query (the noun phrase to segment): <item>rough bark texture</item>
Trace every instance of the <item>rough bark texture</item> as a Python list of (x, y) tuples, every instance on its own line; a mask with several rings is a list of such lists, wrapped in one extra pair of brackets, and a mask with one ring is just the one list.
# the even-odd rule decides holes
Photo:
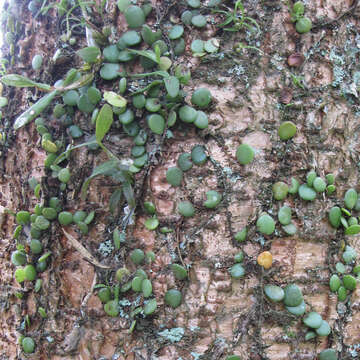
[[(360, 37), (356, 1), (320, 0), (306, 2), (306, 15), (313, 20), (314, 30), (302, 36), (296, 33), (285, 1), (245, 0), (246, 14), (258, 22), (262, 34), (256, 36), (245, 31), (226, 33), (215, 27), (210, 20), (205, 31), (185, 29), (187, 53), (176, 61), (187, 65), (193, 74), (186, 92), (201, 87), (208, 87), (213, 95), (208, 129), (200, 131), (185, 124), (177, 124), (173, 130), (173, 138), (164, 140), (152, 134), (146, 150), (153, 155), (149, 165), (136, 175), (136, 223), (126, 228), (126, 243), (106, 256), (99, 245), (111, 242), (113, 229), (122, 224), (123, 208), (116, 217), (108, 212), (109, 198), (114, 184), (102, 177), (91, 183), (86, 201), (80, 201), (79, 189), (96, 165), (106, 160), (105, 154), (83, 148), (73, 151), (68, 166), (73, 174), (66, 192), (60, 192), (58, 183), (43, 166), (45, 155), (33, 123), (16, 132), (12, 128), (13, 120), (40, 95), (34, 90), (5, 87), (3, 94), (10, 100), (3, 112), (1, 130), (7, 137), (1, 148), (0, 208), (1, 212), (1, 314), (0, 359), (26, 358), (16, 342), (20, 334), (30, 335), (37, 343), (34, 359), (224, 359), (232, 353), (244, 359), (314, 359), (321, 350), (328, 347), (338, 350), (340, 359), (357, 358), (360, 345), (360, 289), (355, 290), (342, 304), (329, 289), (328, 280), (341, 256), (345, 243), (360, 251), (359, 236), (346, 237), (328, 225), (327, 214), (332, 205), (340, 203), (344, 193), (350, 186), (358, 189), (359, 159), (359, 101), (358, 97)], [(44, 200), (54, 196), (60, 197), (66, 210), (96, 210), (96, 217), (86, 237), (71, 227), (67, 230), (102, 264), (109, 266), (110, 270), (95, 267), (84, 259), (64, 235), (59, 224), (55, 221), (41, 241), (52, 254), (49, 268), (40, 275), (43, 281), (42, 291), (35, 293), (31, 282), (22, 286), (16, 283), (10, 257), (17, 244), (12, 236), (15, 225), (14, 217), (5, 211), (33, 210), (38, 201), (26, 182), (33, 176), (41, 180)], [(17, 27), (14, 55), (10, 56), (8, 46), (4, 45), (5, 56), (10, 62), (7, 71), (52, 84), (64, 75), (69, 68), (82, 66), (74, 52), (86, 44), (84, 28), (80, 28), (77, 45), (65, 47), (63, 63), (55, 66), (50, 60), (56, 49), (62, 46), (59, 36), (65, 31), (54, 9), (36, 18), (28, 11), (26, 2), (13, 0), (12, 10)], [(131, 311), (143, 298), (131, 292), (125, 295), (120, 317), (107, 317), (94, 289), (96, 283), (114, 284), (114, 270), (124, 266), (134, 272), (136, 268), (128, 259), (129, 252), (136, 248), (155, 252), (157, 261), (144, 267), (153, 283), (153, 291), (160, 307), (152, 317), (138, 318), (135, 330), (129, 333)], [(281, 285), (297, 283), (303, 291), (308, 310), (318, 311), (332, 326), (332, 335), (317, 341), (304, 341), (306, 330), (301, 321), (290, 315), (283, 306), (270, 303), (263, 294), (263, 285), (269, 283)], [(306, 173), (313, 168), (320, 175), (335, 173), (337, 190), (333, 196), (320, 195), (314, 202), (305, 202), (296, 196), (288, 196), (285, 201), (278, 202), (272, 199), (271, 185), (278, 180), (288, 182), (292, 175), (304, 182)], [(204, 166), (195, 166), (185, 174), (183, 184), (175, 189), (165, 181), (166, 168), (174, 166), (180, 153), (189, 152), (195, 144), (204, 144), (209, 158)], [(261, 236), (255, 229), (256, 218), (264, 210), (276, 217), (278, 208), (287, 203), (293, 210), (293, 219), (299, 230), (295, 236), (286, 236), (279, 225), (272, 236)], [(186, 6), (182, 2), (158, 1), (151, 20), (165, 30), (172, 15), (176, 20)], [(199, 60), (191, 56), (190, 41), (199, 38), (218, 37), (221, 46), (219, 53)], [(104, 143), (120, 158), (129, 158), (132, 141), (114, 127)], [(108, 0), (103, 21), (99, 15), (93, 20), (100, 29), (104, 23), (115, 27), (117, 39), (124, 30), (124, 18), (118, 11), (113, 0)], [(145, 200), (154, 201), (161, 226), (171, 227), (175, 231), (168, 234), (147, 230), (143, 224), (147, 218), (142, 205)], [(248, 143), (256, 149), (255, 160), (244, 167), (236, 161), (235, 152), (239, 143)], [(231, 280), (229, 270), (239, 249), (244, 250), (246, 275), (241, 280)], [(280, 141), (277, 130), (283, 120), (293, 120), (297, 126), (297, 135), (290, 141)], [(171, 288), (178, 288), (183, 294), (183, 304), (174, 310), (163, 304), (164, 293)], [(203, 205), (206, 190), (217, 190), (223, 194), (223, 201), (216, 210), (206, 210)], [(192, 201), (196, 208), (196, 216), (186, 220), (177, 214), (176, 204), (183, 199)], [(264, 270), (256, 264), (257, 254), (267, 249), (273, 254), (274, 262), (270, 270)], [(170, 263), (181, 263), (189, 266), (189, 280), (177, 281), (170, 268)], [(55, 138), (63, 135), (68, 144), (70, 138), (50, 112), (45, 115)], [(305, 62), (298, 68), (289, 68), (286, 58), (295, 51), (304, 54)], [(78, 112), (74, 120), (89, 136), (95, 133), (87, 117)], [(38, 73), (31, 69), (31, 59), (36, 53), (44, 54), (44, 67)], [(232, 51), (234, 43), (239, 41), (258, 47), (261, 51), (246, 49), (238, 53)], [(247, 241), (238, 245), (233, 235), (245, 226), (249, 229)], [(177, 328), (177, 338), (162, 336), (164, 330)], [(43, 320), (36, 311), (39, 305), (46, 309), (48, 317)], [(25, 296), (21, 301), (13, 295), (21, 286)], [(98, 89), (108, 89), (112, 86), (97, 79)], [(30, 319), (30, 327), (23, 328), (26, 314)], [(291, 73), (303, 82), (300, 88)]]

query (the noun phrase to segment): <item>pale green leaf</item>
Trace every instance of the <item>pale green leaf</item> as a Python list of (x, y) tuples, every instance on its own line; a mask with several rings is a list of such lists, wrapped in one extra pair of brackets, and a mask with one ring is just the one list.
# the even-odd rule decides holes
[(113, 122), (113, 112), (111, 106), (107, 104), (104, 104), (99, 113), (96, 120), (96, 139), (98, 143), (102, 143), (101, 142), (106, 134), (109, 130)]
[(47, 91), (51, 91), (51, 86), (47, 84), (39, 83), (33, 81), (23, 76), (16, 74), (10, 74), (3, 76), (0, 80), (3, 84), (10, 86), (18, 87), (22, 88), (23, 87), (36, 87), (42, 90)]
[(125, 107), (127, 103), (126, 99), (119, 95), (114, 92), (110, 91), (105, 91), (104, 94), (104, 100), (108, 102), (110, 105), (118, 107), (123, 108)]
[(155, 50), (156, 60), (157, 63), (160, 64), (160, 60), (161, 52), (159, 45), (156, 45), (154, 49)]
[(58, 90), (63, 91), (67, 91), (77, 89), (88, 85), (93, 81), (94, 77), (95, 76), (91, 73), (89, 73), (84, 75), (83, 75), (77, 80), (71, 84), (64, 87), (59, 87)]
[(45, 108), (49, 106), (53, 99), (60, 93), (58, 90), (55, 90), (44, 96), (28, 109), (17, 118), (14, 124), (14, 129), (17, 130), (30, 122), (38, 116)]
[(76, 52), (76, 54), (82, 58), (82, 60), (88, 63), (95, 63), (98, 57), (101, 53), (100, 49), (94, 46), (89, 46), (91, 47), (86, 47), (81, 49)]
[(177, 77), (173, 76), (171, 76), (169, 77), (164, 79), (165, 87), (170, 97), (174, 98), (175, 97), (179, 94), (180, 87), (180, 83)]

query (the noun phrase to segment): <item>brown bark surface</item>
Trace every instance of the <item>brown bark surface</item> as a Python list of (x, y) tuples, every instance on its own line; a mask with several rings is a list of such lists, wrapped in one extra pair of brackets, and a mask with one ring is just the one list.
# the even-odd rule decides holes
[[(147, 151), (151, 155), (149, 164), (135, 176), (136, 209), (133, 223), (126, 227), (126, 240), (119, 251), (102, 252), (103, 245), (112, 245), (112, 231), (123, 224), (127, 204), (124, 199), (117, 214), (109, 214), (109, 199), (115, 184), (103, 176), (92, 181), (85, 201), (80, 199), (81, 186), (94, 167), (107, 160), (105, 153), (81, 148), (72, 152), (68, 162), (72, 175), (66, 191), (60, 191), (58, 182), (44, 166), (45, 152), (41, 147), (41, 138), (32, 123), (15, 132), (12, 125), (15, 119), (41, 95), (37, 90), (4, 87), (3, 95), (10, 101), (3, 111), (0, 128), (4, 139), (1, 144), (0, 213), (1, 230), (0, 355), (1, 359), (142, 359), (166, 360), (223, 359), (234, 353), (245, 359), (315, 359), (322, 349), (335, 348), (342, 360), (360, 357), (360, 289), (356, 289), (345, 302), (338, 302), (336, 294), (330, 292), (328, 281), (347, 244), (360, 251), (359, 236), (344, 236), (342, 230), (337, 231), (328, 224), (328, 211), (334, 205), (341, 204), (345, 191), (352, 187), (358, 190), (360, 158), (359, 125), (360, 108), (358, 95), (360, 38), (357, 1), (319, 0), (306, 2), (306, 16), (312, 19), (315, 28), (310, 32), (299, 36), (291, 22), (286, 1), (244, 0), (246, 14), (258, 22), (262, 32), (257, 36), (242, 29), (234, 33), (227, 33), (216, 27), (211, 19), (218, 23), (220, 18), (210, 14), (206, 30), (185, 29), (186, 53), (174, 61), (189, 67), (193, 78), (186, 88), (188, 104), (193, 90), (202, 86), (210, 89), (214, 100), (208, 110), (209, 127), (203, 131), (187, 124), (176, 124), (169, 140), (149, 133)], [(42, 202), (55, 195), (61, 198), (64, 211), (95, 210), (96, 214), (88, 235), (83, 235), (72, 225), (66, 230), (89, 251), (108, 270), (94, 266), (75, 249), (56, 221), (42, 239), (45, 248), (52, 252), (48, 269), (40, 275), (44, 285), (37, 294), (31, 281), (20, 285), (14, 279), (15, 268), (9, 259), (17, 244), (13, 236), (15, 218), (7, 211), (33, 210), (38, 201), (27, 182), (32, 176), (42, 181)], [(86, 46), (85, 27), (80, 27), (75, 46), (64, 45), (60, 38), (65, 29), (54, 8), (36, 18), (27, 10), (27, 2), (13, 0), (5, 9), (15, 20), (16, 30), (13, 56), (7, 43), (3, 47), (4, 57), (10, 61), (6, 72), (21, 74), (37, 81), (51, 84), (63, 77), (69, 68), (83, 66), (74, 51)], [(131, 311), (143, 302), (142, 296), (130, 291), (124, 295), (120, 315), (114, 318), (107, 317), (94, 288), (95, 284), (115, 284), (115, 270), (125, 266), (133, 273), (136, 269), (129, 259), (129, 251), (136, 248), (154, 252), (157, 258), (153, 264), (143, 266), (152, 282), (159, 309), (150, 317), (138, 317), (135, 330), (130, 334)], [(288, 313), (282, 304), (272, 304), (263, 293), (264, 284), (284, 285), (295, 282), (301, 287), (308, 311), (318, 311), (329, 323), (333, 332), (327, 337), (305, 342), (306, 328), (299, 319)], [(332, 196), (320, 195), (312, 202), (305, 202), (297, 196), (289, 196), (283, 201), (274, 201), (271, 190), (273, 183), (296, 177), (304, 184), (307, 172), (312, 168), (323, 178), (328, 172), (336, 175), (336, 192)], [(177, 157), (197, 144), (204, 145), (208, 156), (207, 162), (186, 172), (181, 186), (175, 188), (167, 183), (165, 175), (168, 168), (176, 165)], [(284, 204), (291, 206), (298, 231), (294, 236), (285, 235), (278, 222), (274, 235), (263, 236), (256, 231), (255, 222), (263, 210), (277, 218), (277, 211)], [(155, 8), (149, 18), (165, 32), (172, 20), (176, 22), (187, 4), (175, 1), (153, 1)], [(102, 18), (94, 11), (93, 24), (100, 28), (105, 24), (114, 27), (113, 40), (117, 40), (126, 27), (124, 17), (117, 9), (115, 0), (108, 0)], [(114, 125), (104, 143), (119, 158), (128, 160), (133, 141)], [(193, 39), (216, 37), (220, 42), (219, 53), (199, 59), (191, 56), (190, 45)], [(154, 201), (160, 225), (175, 230), (168, 234), (147, 230), (143, 223), (148, 218), (143, 207), (143, 201)], [(49, 111), (43, 114), (55, 139), (63, 137), (67, 145), (72, 140), (59, 121)], [(256, 149), (254, 161), (248, 165), (240, 165), (235, 158), (236, 147), (245, 142)], [(244, 251), (246, 275), (240, 280), (231, 279), (229, 271), (239, 250)], [(73, 121), (85, 131), (85, 136), (72, 142), (78, 145), (95, 133), (88, 116), (77, 111)], [(284, 120), (296, 122), (297, 134), (291, 141), (280, 141), (277, 130)], [(164, 293), (171, 288), (178, 288), (184, 297), (181, 306), (175, 309), (164, 305)], [(28, 357), (23, 354), (17, 340), (21, 333), (32, 337), (36, 343), (36, 352)], [(203, 204), (208, 189), (222, 192), (223, 200), (216, 210), (206, 209)], [(186, 219), (177, 214), (177, 202), (190, 199), (196, 209), (195, 217)], [(273, 254), (273, 266), (267, 271), (256, 264), (257, 255), (267, 249)], [(176, 280), (170, 268), (171, 263), (185, 264), (189, 269), (189, 280)], [(303, 54), (306, 60), (300, 67), (290, 68), (287, 63), (288, 56), (296, 52)], [(44, 66), (39, 72), (31, 69), (31, 58), (38, 53), (44, 55)], [(246, 243), (236, 243), (233, 235), (245, 226), (249, 229)], [(238, 54), (231, 49), (238, 41), (261, 50), (245, 49)], [(54, 64), (51, 59), (57, 48), (62, 48), (64, 55), (60, 64)], [(113, 84), (96, 77), (98, 89), (110, 90)], [(39, 306), (46, 309), (48, 317), (42, 320), (37, 311)], [(173, 331), (179, 337), (164, 336), (166, 329)], [(25, 296), (20, 300), (14, 295), (20, 288)], [(28, 240), (24, 234), (18, 241), (26, 245)], [(146, 128), (145, 117), (139, 113), (142, 125)], [(28, 314), (31, 326), (24, 324)]]

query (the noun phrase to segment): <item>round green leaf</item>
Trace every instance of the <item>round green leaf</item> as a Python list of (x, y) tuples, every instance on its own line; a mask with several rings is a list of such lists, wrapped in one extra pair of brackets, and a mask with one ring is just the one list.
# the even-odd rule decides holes
[(35, 267), (33, 265), (29, 264), (24, 267), (25, 280), (32, 281), (36, 279), (36, 275), (37, 275)]
[(256, 224), (257, 228), (258, 231), (263, 234), (270, 235), (274, 232), (275, 228), (275, 223), (273, 219), (270, 215), (266, 214), (262, 214), (258, 219)]
[(332, 227), (337, 228), (340, 226), (341, 222), (341, 210), (339, 207), (335, 206), (336, 207), (332, 207), (329, 213), (329, 220)]
[(128, 24), (129, 28), (134, 28), (142, 26), (145, 22), (145, 15), (143, 11), (140, 7), (134, 5), (128, 6), (124, 12), (125, 18)]
[(91, 47), (86, 47), (81, 49), (76, 52), (76, 54), (82, 58), (82, 60), (88, 63), (94, 63), (96, 62), (98, 57), (100, 54), (100, 50), (98, 47), (94, 46), (89, 46)]
[(123, 74), (121, 66), (118, 64), (108, 63), (104, 63), (100, 70), (100, 76), (105, 80), (111, 80), (115, 79)]
[(293, 122), (289, 121), (284, 121), (280, 126), (278, 130), (278, 134), (281, 140), (287, 140), (295, 136), (296, 132), (296, 126)]
[(39, 54), (35, 55), (32, 59), (32, 68), (35, 70), (39, 70), (41, 68), (43, 61), (43, 57), (40, 55)]
[(194, 216), (195, 212), (195, 210), (192, 204), (188, 201), (183, 201), (178, 204), (178, 211), (182, 216), (186, 217), (190, 217)]
[(63, 100), (66, 105), (73, 106), (77, 105), (79, 99), (79, 95), (77, 91), (75, 90), (68, 90), (63, 96)]
[(50, 207), (48, 208), (44, 208), (43, 207), (42, 214), (46, 219), (51, 220), (55, 220), (53, 219), (57, 218), (57, 211), (54, 209)]
[(117, 300), (110, 300), (112, 301), (108, 301), (104, 306), (104, 310), (108, 316), (114, 317), (118, 316), (119, 312), (119, 305)]
[(22, 210), (18, 212), (17, 211), (16, 218), (16, 222), (20, 225), (25, 225), (29, 223), (30, 223), (30, 213), (28, 211), (24, 211)]
[(193, 13), (191, 11), (187, 10), (186, 10), (182, 13), (181, 17), (181, 21), (186, 25), (190, 25), (191, 24), (191, 20), (193, 16)]
[(238, 242), (244, 242), (246, 239), (247, 233), (247, 229), (246, 227), (236, 233), (234, 237)]
[(59, 171), (58, 176), (59, 181), (63, 182), (61, 183), (66, 183), (70, 180), (71, 174), (69, 169), (68, 168), (64, 168)]
[(245, 144), (241, 144), (237, 149), (236, 153), (236, 157), (239, 163), (243, 165), (244, 165), (248, 164), (252, 162), (255, 154), (254, 149), (249, 145)]
[(322, 319), (321, 315), (316, 312), (309, 312), (303, 320), (304, 324), (309, 327), (314, 329), (318, 329), (321, 325), (323, 320)]
[(13, 252), (11, 256), (11, 262), (16, 266), (20, 266), (25, 265), (27, 261), (26, 254), (23, 250), (17, 250)]
[(205, 16), (204, 16), (200, 14), (192, 17), (191, 22), (195, 27), (201, 28), (205, 26), (207, 21)]
[(358, 199), (358, 195), (355, 189), (350, 189), (346, 191), (344, 198), (344, 202), (346, 207), (351, 210), (352, 209), (354, 208), (356, 204)]
[(208, 116), (202, 111), (197, 111), (197, 115), (195, 120), (194, 123), (195, 126), (200, 129), (204, 129), (208, 127)]
[(265, 285), (264, 288), (265, 295), (272, 301), (275, 302), (279, 302), (283, 300), (285, 295), (284, 291), (280, 286), (272, 285)]
[(178, 160), (177, 159), (177, 164), (181, 170), (185, 172), (186, 171), (190, 170), (192, 168), (193, 164), (191, 161), (191, 154), (187, 153), (182, 153), (181, 155), (180, 153)]
[(331, 332), (331, 328), (327, 321), (323, 320), (320, 326), (320, 327), (315, 330), (318, 336), (328, 336)]
[(131, 30), (126, 32), (121, 36), (121, 38), (122, 40), (127, 47), (129, 47), (137, 45), (141, 43), (141, 37), (139, 33), (133, 30)]
[(183, 174), (182, 170), (176, 167), (172, 167), (167, 170), (166, 175), (167, 182), (173, 186), (180, 186), (182, 182), (183, 176)]
[(356, 278), (351, 275), (344, 275), (343, 279), (343, 283), (345, 288), (351, 291), (355, 289), (356, 287)]
[(182, 300), (182, 296), (181, 292), (175, 289), (171, 289), (171, 290), (166, 291), (164, 299), (165, 303), (173, 308), (175, 308), (179, 306), (181, 304)]
[(154, 134), (162, 135), (164, 131), (165, 127), (165, 121), (163, 117), (161, 115), (157, 114), (153, 114), (148, 117), (148, 125), (152, 132), (156, 133)]
[(283, 225), (287, 225), (290, 224), (291, 220), (292, 211), (290, 207), (286, 206), (284, 206), (280, 208), (278, 214), (278, 218), (279, 222)]
[(216, 207), (220, 202), (222, 198), (221, 194), (214, 190), (211, 190), (207, 192), (206, 193), (207, 200), (204, 202), (204, 206), (211, 209)]
[(321, 193), (319, 192), (324, 192), (326, 188), (326, 182), (320, 177), (316, 177), (313, 182), (313, 188), (314, 188), (316, 192)]
[(184, 31), (184, 30), (183, 26), (179, 25), (176, 25), (172, 27), (169, 33), (169, 37), (172, 41), (173, 40), (180, 38), (183, 35)]
[(24, 269), (22, 268), (17, 268), (15, 272), (15, 278), (18, 283), (20, 283), (24, 282), (26, 278)]
[(120, 12), (124, 12), (131, 4), (131, 0), (118, 0), (117, 3), (118, 9), (119, 7)]
[(179, 116), (182, 121), (187, 123), (191, 123), (194, 122), (197, 116), (197, 111), (193, 108), (187, 105), (183, 105), (179, 110)]
[(216, 53), (218, 50), (220, 45), (218, 39), (214, 38), (211, 38), (205, 42), (204, 47), (205, 51), (209, 53)]
[(290, 284), (285, 287), (284, 292), (285, 292), (284, 303), (286, 306), (293, 307), (299, 306), (302, 302), (303, 301), (303, 297), (301, 289), (295, 284)]
[(151, 296), (152, 292), (152, 285), (150, 280), (146, 279), (145, 278), (142, 282), (142, 288), (143, 296), (146, 298), (150, 296)]
[(191, 44), (191, 48), (192, 52), (197, 53), (203, 53), (204, 51), (204, 41), (199, 39), (194, 39)]
[(144, 226), (145, 224), (145, 227), (149, 230), (154, 230), (158, 227), (159, 223), (158, 219), (156, 218), (150, 218), (146, 220)]
[(277, 200), (281, 200), (285, 199), (288, 193), (288, 186), (286, 183), (282, 182), (275, 182), (277, 183), (273, 184), (272, 190), (274, 199)]
[(299, 191), (299, 196), (304, 200), (309, 201), (313, 201), (316, 197), (316, 192), (306, 184), (302, 184), (299, 188), (298, 193)]
[(292, 307), (288, 306), (285, 306), (287, 310), (288, 311), (292, 314), (297, 316), (301, 316), (305, 313), (306, 309), (306, 305), (304, 301), (302, 301), (300, 305)]
[(312, 27), (312, 23), (310, 19), (306, 17), (301, 17), (296, 23), (296, 31), (301, 34), (306, 33), (310, 31)]
[(319, 355), (319, 360), (338, 360), (337, 354), (335, 350), (331, 349), (324, 349)]
[(197, 165), (201, 165), (205, 163), (207, 159), (207, 154), (206, 156), (205, 148), (201, 145), (195, 145), (192, 149), (191, 154), (191, 158), (194, 164)]
[(103, 56), (105, 61), (109, 63), (117, 63), (119, 55), (120, 55), (118, 47), (115, 45), (109, 45), (103, 49)]
[(87, 94), (84, 94), (80, 96), (78, 100), (77, 105), (80, 111), (87, 113), (92, 113), (92, 112), (95, 108), (95, 106), (90, 100)]
[(30, 337), (24, 337), (21, 342), (22, 350), (23, 348), (24, 353), (28, 353), (29, 354), (34, 352), (35, 348), (35, 344), (34, 340)]
[(171, 266), (172, 272), (173, 270), (174, 275), (177, 279), (182, 280), (186, 279), (188, 276), (187, 270), (182, 266), (178, 264), (172, 264)]
[(187, 0), (187, 3), (190, 7), (195, 8), (199, 8), (201, 5), (200, 0)]
[(119, 120), (123, 125), (127, 125), (134, 121), (135, 116), (134, 113), (131, 109), (127, 108), (125, 112), (119, 115)]
[(206, 88), (199, 88), (193, 92), (191, 99), (192, 104), (193, 104), (201, 108), (205, 108), (210, 104), (211, 100), (211, 95), (210, 91)]
[(350, 226), (345, 230), (345, 234), (348, 235), (355, 235), (359, 233), (360, 233), (360, 225), (356, 224)]
[(136, 292), (141, 292), (142, 290), (142, 284), (143, 280), (144, 280), (142, 276), (135, 276), (132, 281), (131, 284), (132, 290)]
[(244, 267), (240, 264), (234, 264), (230, 269), (230, 273), (231, 277), (235, 279), (239, 279), (243, 277), (245, 275), (245, 271)]
[(45, 230), (49, 228), (50, 226), (50, 222), (43, 216), (38, 216), (35, 221), (34, 225), (39, 229), (41, 230)]
[(109, 288), (107, 287), (99, 290), (98, 294), (97, 294), (99, 298), (102, 303), (108, 303), (111, 299), (111, 292)]
[(291, 236), (295, 234), (297, 231), (297, 227), (292, 223), (289, 224), (284, 226), (282, 226), (282, 228), (286, 233), (287, 234)]
[(300, 185), (298, 180), (297, 179), (292, 177), (291, 180), (291, 186), (289, 188), (288, 192), (291, 194), (296, 194), (298, 191)]

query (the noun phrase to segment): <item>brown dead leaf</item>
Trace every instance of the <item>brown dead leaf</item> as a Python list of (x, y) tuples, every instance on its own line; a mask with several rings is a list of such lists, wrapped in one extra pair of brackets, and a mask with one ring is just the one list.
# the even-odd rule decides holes
[(70, 242), (73, 247), (78, 251), (79, 251), (82, 256), (92, 264), (95, 266), (105, 269), (109, 269), (111, 267), (104, 265), (100, 264), (92, 254), (78, 241), (70, 234), (68, 233), (63, 229), (63, 231), (66, 237)]

